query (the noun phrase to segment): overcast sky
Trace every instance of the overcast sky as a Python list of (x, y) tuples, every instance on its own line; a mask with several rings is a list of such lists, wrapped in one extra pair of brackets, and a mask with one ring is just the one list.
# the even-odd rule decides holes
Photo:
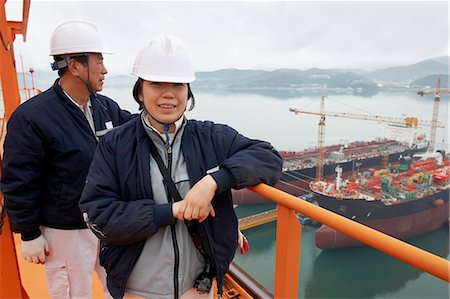
[[(95, 1), (46, 1), (32, 0), (28, 25), (27, 42), (23, 45), (21, 35), (16, 38), (16, 56), (22, 54), (26, 68), (33, 67), (38, 70), (49, 69), (49, 41), (52, 30), (61, 22), (71, 19), (85, 19), (97, 23), (108, 47), (115, 53), (106, 57), (105, 63), (111, 74), (129, 74), (138, 49), (158, 33), (176, 34), (186, 45), (197, 71), (214, 70), (224, 68), (255, 69), (272, 70), (278, 68), (360, 68), (369, 70), (394, 65), (412, 64), (426, 59), (449, 54), (449, 1), (351, 2), (336, 1), (286, 2), (207, 2)], [(7, 0), (7, 19), (20, 19), (21, 0)]]

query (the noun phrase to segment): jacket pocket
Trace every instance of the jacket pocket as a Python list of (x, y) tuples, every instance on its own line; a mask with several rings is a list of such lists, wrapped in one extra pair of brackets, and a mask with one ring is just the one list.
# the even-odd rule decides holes
[(100, 245), (99, 260), (101, 266), (105, 267), (105, 259), (107, 258), (108, 252), (110, 248), (110, 246), (109, 245), (102, 241), (100, 241)]
[(78, 202), (79, 202), (84, 185), (84, 180), (79, 177), (77, 178), (62, 178), (60, 182), (60, 189), (59, 196), (56, 200), (58, 207), (63, 210), (68, 210), (74, 207), (78, 207)]

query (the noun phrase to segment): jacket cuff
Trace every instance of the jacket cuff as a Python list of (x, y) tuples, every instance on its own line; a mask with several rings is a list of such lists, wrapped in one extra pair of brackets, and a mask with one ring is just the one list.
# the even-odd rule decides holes
[(30, 232), (21, 232), (21, 240), (24, 241), (28, 241), (33, 240), (37, 238), (41, 235), (41, 233), (40, 229), (37, 229), (37, 230)]
[(228, 169), (224, 168), (222, 168), (218, 171), (210, 174), (216, 182), (218, 186), (218, 188), (216, 192), (216, 194), (220, 194), (225, 191), (231, 189), (233, 185), (234, 179), (231, 173)]
[(169, 202), (171, 203), (156, 205), (154, 207), (154, 220), (157, 227), (161, 227), (171, 225), (176, 223), (176, 220), (173, 215), (172, 210), (172, 202)]

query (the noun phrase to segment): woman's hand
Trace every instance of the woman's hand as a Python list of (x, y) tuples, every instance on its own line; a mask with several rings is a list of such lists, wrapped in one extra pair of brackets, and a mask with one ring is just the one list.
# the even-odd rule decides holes
[(211, 202), (213, 198), (218, 187), (216, 182), (211, 175), (206, 175), (191, 188), (186, 195), (184, 199), (178, 202), (173, 203), (172, 209), (174, 217), (180, 220), (191, 220), (195, 219), (201, 222), (205, 220), (209, 215), (215, 218), (215, 212)]

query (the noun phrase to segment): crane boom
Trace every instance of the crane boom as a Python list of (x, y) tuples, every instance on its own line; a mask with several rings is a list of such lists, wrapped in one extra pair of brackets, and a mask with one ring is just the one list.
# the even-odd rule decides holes
[[(383, 116), (365, 114), (361, 114), (340, 112), (332, 112), (326, 111), (322, 113), (320, 112), (314, 112), (301, 110), (293, 108), (289, 108), (289, 111), (298, 114), (302, 113), (303, 114), (319, 115), (320, 116), (322, 115), (334, 117), (348, 118), (353, 119), (366, 120), (382, 122), (386, 122), (394, 124), (399, 124), (406, 125), (410, 127), (417, 127), (418, 125), (423, 126), (432, 126), (434, 122), (421, 120), (413, 117), (402, 118)], [(436, 121), (436, 127), (444, 128), (444, 124), (440, 121)]]

